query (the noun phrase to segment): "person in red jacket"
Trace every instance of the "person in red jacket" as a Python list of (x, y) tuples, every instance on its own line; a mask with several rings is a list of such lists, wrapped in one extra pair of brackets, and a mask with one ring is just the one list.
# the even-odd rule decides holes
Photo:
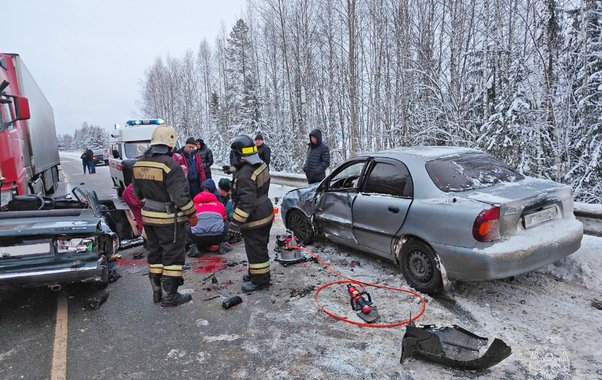
[(229, 224), (225, 207), (209, 189), (204, 187), (202, 192), (196, 195), (193, 200), (196, 208), (196, 213), (198, 220), (197, 226), (191, 226), (189, 237), (195, 244), (192, 245), (188, 256), (192, 257), (196, 257), (200, 256), (199, 249), (208, 249), (213, 246), (217, 246), (220, 253), (225, 253), (231, 250), (231, 247), (225, 242), (228, 236)]
[(191, 137), (186, 140), (185, 146), (173, 155), (173, 159), (182, 166), (187, 177), (188, 181), (191, 198), (193, 198), (202, 191), (202, 185), (206, 178), (203, 161), (196, 147), (195, 139)]
[[(122, 197), (123, 201), (127, 204), (134, 217), (135, 223), (136, 221), (137, 231), (134, 231), (135, 235), (143, 237), (143, 245), (146, 250), (146, 236), (144, 232), (143, 224), (142, 219), (142, 209), (145, 203), (138, 199), (133, 192), (133, 185), (129, 184), (122, 193)], [(144, 251), (138, 251), (132, 256), (136, 259), (142, 258), (144, 255)]]

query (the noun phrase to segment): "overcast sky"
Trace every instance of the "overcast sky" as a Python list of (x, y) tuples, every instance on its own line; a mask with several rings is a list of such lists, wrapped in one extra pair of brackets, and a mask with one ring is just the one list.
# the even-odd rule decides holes
[(53, 107), (58, 133), (71, 133), (85, 121), (111, 129), (114, 123), (123, 123), (134, 115), (139, 116), (140, 82), (146, 69), (152, 64), (157, 56), (164, 57), (168, 54), (179, 57), (188, 49), (197, 51), (199, 43), (205, 38), (212, 46), (223, 25), (228, 34), (236, 20), (243, 15), (245, 0), (51, 0), (13, 0), (2, 1), (0, 23), (0, 52), (20, 54), (39, 85)]

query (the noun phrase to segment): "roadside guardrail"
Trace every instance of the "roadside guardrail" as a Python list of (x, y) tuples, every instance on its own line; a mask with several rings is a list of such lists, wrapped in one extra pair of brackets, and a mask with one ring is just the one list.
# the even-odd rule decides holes
[[(591, 235), (602, 237), (602, 205), (596, 204), (588, 204), (576, 202), (575, 203), (574, 213), (578, 220), (582, 222), (584, 226), (584, 233)], [(287, 186), (300, 187), (307, 184), (306, 178), (303, 174), (280, 172), (272, 172), (270, 173), (273, 183)], [(212, 170), (221, 172), (221, 166), (213, 166)]]
[(584, 228), (584, 233), (591, 235), (598, 236), (602, 237), (602, 205), (598, 204), (588, 204), (575, 202), (574, 213), (578, 220), (582, 221)]

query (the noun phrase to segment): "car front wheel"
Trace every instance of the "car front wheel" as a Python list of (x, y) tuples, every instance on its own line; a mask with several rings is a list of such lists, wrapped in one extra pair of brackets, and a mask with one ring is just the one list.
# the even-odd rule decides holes
[(403, 245), (399, 260), (401, 270), (407, 282), (418, 291), (429, 294), (437, 294), (443, 290), (441, 273), (438, 267), (438, 263), (436, 255), (432, 248), (424, 242), (417, 240), (410, 240)]
[(287, 228), (293, 232), (297, 238), (299, 242), (305, 244), (309, 244), (313, 242), (314, 238), (314, 233), (313, 228), (310, 222), (306, 216), (302, 212), (298, 210), (290, 210), (287, 219)]

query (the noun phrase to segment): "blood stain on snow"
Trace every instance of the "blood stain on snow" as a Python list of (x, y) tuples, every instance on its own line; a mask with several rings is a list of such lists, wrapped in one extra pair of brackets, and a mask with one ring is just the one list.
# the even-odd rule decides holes
[(198, 274), (211, 273), (218, 271), (225, 268), (226, 264), (225, 259), (219, 256), (205, 256), (198, 259), (195, 266), (193, 267), (193, 271)]
[(141, 260), (123, 259), (119, 259), (118, 258), (117, 263), (119, 266), (145, 266), (147, 265), (145, 260), (139, 259)]

